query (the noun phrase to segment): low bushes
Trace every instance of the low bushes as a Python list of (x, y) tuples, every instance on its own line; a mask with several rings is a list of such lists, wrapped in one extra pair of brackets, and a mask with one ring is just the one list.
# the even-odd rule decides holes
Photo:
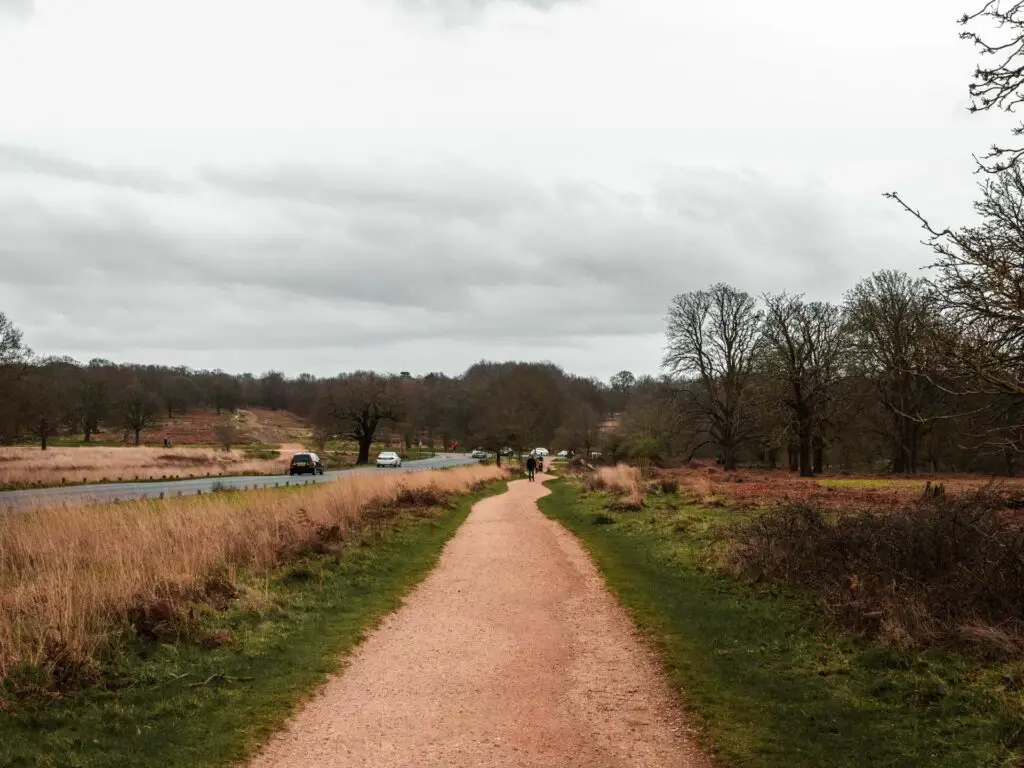
[(1024, 652), (1024, 526), (1007, 511), (1007, 500), (990, 488), (959, 496), (931, 493), (894, 511), (838, 513), (804, 502), (784, 504), (729, 530), (723, 563), (732, 573), (756, 580), (767, 580), (807, 586), (819, 594), (830, 616), (843, 625), (879, 637), (892, 644), (907, 647), (935, 644), (980, 644), (987, 649), (1011, 653)]

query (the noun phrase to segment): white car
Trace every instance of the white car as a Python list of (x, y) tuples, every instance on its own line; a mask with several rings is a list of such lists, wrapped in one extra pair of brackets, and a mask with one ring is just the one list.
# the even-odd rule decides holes
[(387, 467), (398, 468), (402, 466), (402, 459), (396, 452), (390, 451), (386, 451), (379, 454), (376, 461), (376, 465), (378, 468)]
[(569, 451), (565, 450), (561, 450), (557, 455), (561, 458), (567, 458), (569, 455)]
[(540, 447), (533, 449), (533, 455), (540, 457), (545, 457), (549, 455), (548, 449)]
[(480, 448), (474, 450), (471, 454), (471, 458), (476, 459), (484, 459), (488, 458), (487, 452)]

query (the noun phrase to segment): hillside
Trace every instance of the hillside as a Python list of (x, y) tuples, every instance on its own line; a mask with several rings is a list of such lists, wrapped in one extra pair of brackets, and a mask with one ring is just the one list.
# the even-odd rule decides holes
[[(255, 408), (236, 411), (236, 418), (239, 429), (238, 444), (257, 444), (278, 445), (290, 443), (305, 443), (308, 439), (310, 430), (299, 417), (289, 412)], [(146, 445), (162, 445), (165, 438), (170, 438), (174, 446), (193, 445), (213, 445), (218, 443), (214, 428), (228, 418), (226, 414), (217, 415), (214, 410), (195, 410), (182, 415), (176, 415), (171, 420), (164, 419), (141, 432), (142, 443)], [(118, 441), (121, 437), (115, 432), (108, 432), (97, 437), (102, 441)]]

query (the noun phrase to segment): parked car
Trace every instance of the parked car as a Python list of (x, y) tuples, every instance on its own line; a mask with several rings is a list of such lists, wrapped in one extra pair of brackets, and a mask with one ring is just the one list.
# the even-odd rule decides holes
[(542, 447), (538, 447), (533, 450), (533, 455), (540, 457), (545, 457), (549, 455), (548, 449)]
[(562, 450), (556, 455), (561, 458), (568, 458), (570, 454), (568, 450)]
[(289, 475), (305, 474), (322, 475), (324, 471), (323, 465), (321, 460), (317, 453), (307, 452), (293, 454), (289, 466)]
[(478, 459), (486, 459), (488, 456), (487, 452), (479, 448), (472, 451), (471, 458)]
[(396, 452), (390, 451), (384, 451), (379, 454), (376, 461), (376, 465), (378, 468), (385, 467), (398, 468), (402, 466), (402, 459)]
[(504, 447), (498, 452), (503, 456), (514, 456), (514, 450), (510, 447)]

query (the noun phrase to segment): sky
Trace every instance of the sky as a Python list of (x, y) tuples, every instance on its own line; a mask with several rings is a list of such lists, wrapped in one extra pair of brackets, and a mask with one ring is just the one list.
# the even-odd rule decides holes
[(0, 0), (0, 305), (37, 353), (242, 371), (329, 374), (358, 369), (459, 373), (477, 360), (547, 360), (581, 375), (605, 378), (619, 370), (658, 374), (667, 305), (674, 295), (724, 280), (753, 294), (785, 290), (835, 302), (858, 280), (885, 267), (916, 273), (929, 262), (917, 225), (881, 193), (896, 190), (941, 225), (969, 224), (977, 180), (972, 155), (1007, 137), (1012, 120), (1001, 114), (968, 115), (967, 85), (978, 57), (957, 35), (966, 0), (863, 0), (853, 5), (804, 0), (426, 0)]

